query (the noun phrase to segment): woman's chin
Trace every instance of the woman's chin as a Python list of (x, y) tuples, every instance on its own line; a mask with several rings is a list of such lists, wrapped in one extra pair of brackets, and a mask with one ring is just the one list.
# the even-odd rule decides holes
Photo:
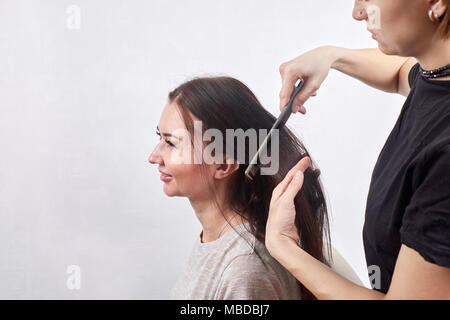
[(399, 53), (397, 51), (390, 47), (386, 45), (386, 44), (379, 40), (377, 40), (379, 50), (385, 54), (388, 55), (399, 55)]
[(168, 197), (170, 197), (179, 196), (178, 192), (166, 184), (164, 184), (163, 191)]

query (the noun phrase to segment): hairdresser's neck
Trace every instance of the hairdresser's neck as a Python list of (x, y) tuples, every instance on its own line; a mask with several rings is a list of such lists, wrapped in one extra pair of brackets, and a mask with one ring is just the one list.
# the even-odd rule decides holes
[[(231, 227), (242, 223), (240, 217), (230, 210), (225, 210), (221, 211), (217, 206), (214, 199), (189, 199), (192, 206), (203, 228), (201, 236), (201, 243), (210, 242), (218, 239), (231, 229)], [(228, 219), (229, 223), (226, 223)]]
[[(421, 66), (425, 70), (431, 70), (448, 65), (450, 62), (450, 39), (437, 38), (437, 36), (434, 37), (427, 46), (426, 49), (416, 55), (416, 57)], [(450, 77), (443, 78), (439, 78), (438, 80), (443, 80), (450, 79)]]

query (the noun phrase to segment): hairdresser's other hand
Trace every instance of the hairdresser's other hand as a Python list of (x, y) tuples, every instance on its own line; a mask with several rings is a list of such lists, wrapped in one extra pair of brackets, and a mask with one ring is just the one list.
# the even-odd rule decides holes
[(292, 60), (284, 63), (280, 67), (280, 72), (282, 80), (282, 88), (280, 94), (280, 111), (287, 105), (295, 87), (296, 82), (301, 78), (305, 83), (304, 87), (294, 100), (293, 107), (293, 111), (294, 113), (298, 111), (305, 115), (306, 112), (305, 103), (311, 96), (315, 96), (322, 83), (328, 75), (329, 71), (336, 59), (335, 51), (335, 47), (329, 46), (323, 46), (307, 52)]
[(270, 206), (268, 219), (266, 227), (266, 232), (265, 243), (268, 250), (273, 255), (280, 243), (292, 242), (298, 245), (299, 241), (298, 231), (295, 225), (295, 219), (296, 213), (294, 199), (302, 187), (304, 178), (303, 174), (309, 166), (311, 162), (309, 157), (304, 157), (290, 170), (286, 176), (273, 191)]

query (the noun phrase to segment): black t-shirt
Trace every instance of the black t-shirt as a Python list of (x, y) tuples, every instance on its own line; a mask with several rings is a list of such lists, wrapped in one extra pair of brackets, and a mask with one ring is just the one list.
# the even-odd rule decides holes
[[(367, 264), (373, 288), (385, 293), (388, 291), (401, 245), (403, 244), (415, 250), (427, 261), (445, 267), (450, 267), (450, 81), (424, 79), (419, 72), (419, 63), (410, 70), (409, 79), (411, 90), (392, 131), (379, 156), (372, 175), (367, 201), (363, 237)], [(377, 272), (381, 275), (378, 288), (376, 276)]]

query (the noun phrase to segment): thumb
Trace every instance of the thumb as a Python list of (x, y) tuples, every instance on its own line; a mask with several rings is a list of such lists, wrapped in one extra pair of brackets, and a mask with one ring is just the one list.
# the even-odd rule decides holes
[(286, 189), (284, 193), (281, 197), (285, 201), (289, 202), (293, 201), (295, 197), (301, 189), (303, 185), (304, 180), (304, 176), (303, 172), (299, 170), (295, 174)]

